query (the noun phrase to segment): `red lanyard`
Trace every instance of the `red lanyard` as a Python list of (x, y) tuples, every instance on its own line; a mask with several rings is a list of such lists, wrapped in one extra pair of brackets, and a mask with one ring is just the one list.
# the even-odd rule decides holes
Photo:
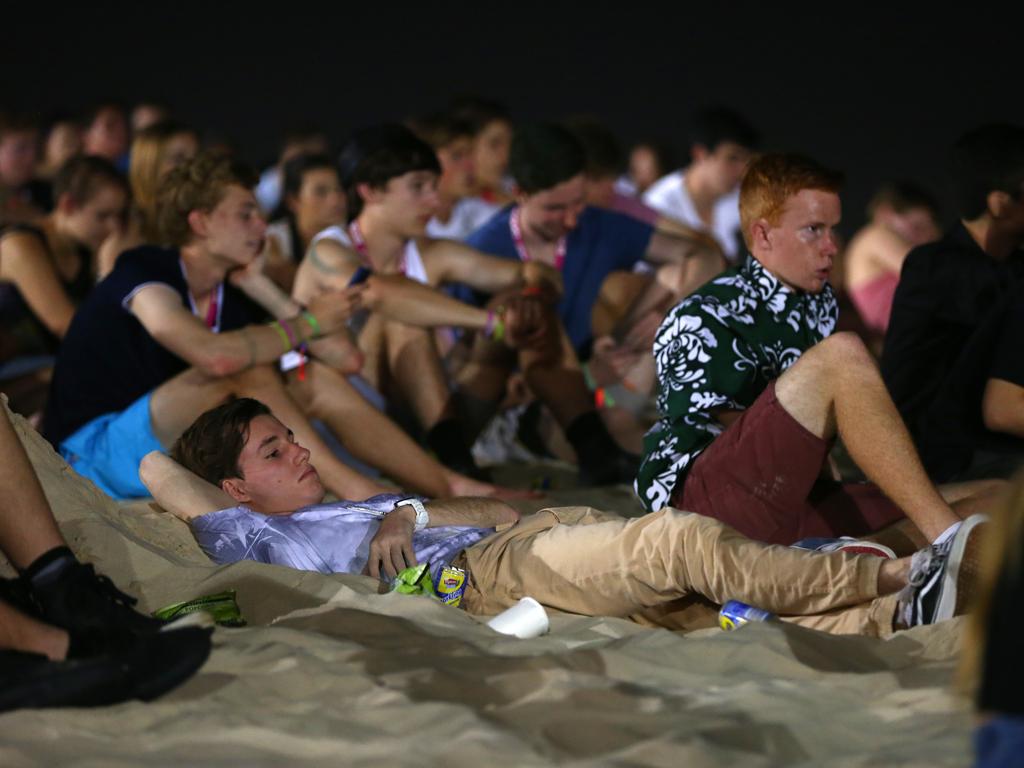
[[(373, 265), (369, 257), (367, 245), (360, 228), (358, 221), (353, 221), (349, 226), (348, 230), (353, 246), (367, 267), (373, 270)], [(399, 274), (406, 275), (406, 259), (404, 249), (399, 267)]]
[(219, 314), (223, 289), (223, 283), (220, 283), (216, 292), (212, 294), (206, 317), (206, 326), (212, 330), (219, 327)]
[[(223, 296), (224, 284), (222, 280), (218, 285), (211, 295), (210, 301), (206, 315), (205, 322), (205, 326), (215, 333), (219, 332), (221, 310), (223, 303)], [(199, 310), (194, 298), (187, 284), (187, 274), (183, 260), (178, 262), (184, 279), (186, 283), (186, 288), (191, 309), (194, 315), (199, 316)]]
[[(512, 210), (509, 220), (511, 235), (519, 257), (523, 261), (530, 261), (531, 257), (525, 245), (522, 233), (521, 218), (521, 210), (518, 206)], [(557, 242), (554, 260), (554, 267), (561, 272), (566, 257), (567, 243), (567, 236), (563, 235)]]

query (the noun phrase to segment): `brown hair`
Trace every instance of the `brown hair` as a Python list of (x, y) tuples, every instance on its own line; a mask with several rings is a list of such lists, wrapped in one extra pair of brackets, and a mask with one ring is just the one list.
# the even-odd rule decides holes
[(250, 190), (255, 184), (256, 179), (250, 170), (223, 153), (207, 151), (199, 154), (193, 160), (174, 169), (160, 182), (157, 209), (157, 225), (162, 243), (174, 246), (182, 246), (188, 244), (193, 234), (188, 218), (191, 212), (197, 210), (208, 212), (213, 210), (223, 199), (229, 187), (237, 185)]
[(89, 155), (85, 156), (80, 155), (71, 158), (64, 163), (58, 171), (53, 182), (53, 197), (55, 201), (66, 195), (78, 206), (88, 203), (104, 186), (114, 186), (123, 191), (126, 199), (130, 198), (129, 186), (125, 178), (110, 161), (102, 157)]
[(190, 471), (215, 485), (228, 478), (243, 477), (238, 461), (249, 435), (249, 424), (259, 415), (272, 415), (270, 409), (261, 402), (251, 398), (240, 398), (231, 400), (200, 415), (175, 443), (170, 452), (172, 458)]
[(739, 204), (742, 232), (745, 243), (750, 247), (750, 227), (756, 220), (764, 219), (773, 225), (777, 223), (788, 199), (805, 189), (810, 189), (838, 193), (845, 177), (839, 172), (826, 168), (810, 158), (795, 154), (772, 153), (762, 155), (753, 160), (748, 168), (741, 184)]
[(169, 120), (164, 120), (147, 127), (138, 133), (132, 143), (130, 155), (129, 179), (135, 206), (140, 215), (144, 239), (151, 241), (159, 236), (156, 226), (158, 196), (161, 178), (160, 171), (169, 145), (172, 139), (178, 136), (187, 134), (195, 137), (198, 144), (198, 134), (191, 128), (184, 124)]

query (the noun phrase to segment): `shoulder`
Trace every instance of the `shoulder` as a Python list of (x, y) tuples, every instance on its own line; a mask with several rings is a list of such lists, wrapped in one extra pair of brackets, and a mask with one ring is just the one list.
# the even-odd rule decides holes
[(347, 249), (352, 247), (352, 242), (345, 228), (339, 225), (334, 225), (321, 231), (314, 236), (311, 241), (311, 246), (332, 243), (339, 245)]
[(664, 176), (657, 181), (643, 194), (643, 201), (649, 205), (663, 204), (673, 197), (681, 194), (683, 174), (683, 171), (675, 171)]
[(509, 219), (511, 214), (512, 206), (506, 206), (488, 219), (484, 224), (469, 235), (465, 240), (468, 245), (481, 250), (485, 250), (512, 242), (509, 227)]
[(39, 228), (35, 226), (27, 224), (11, 224), (4, 226), (0, 226), (0, 240), (6, 245), (13, 245), (32, 244), (41, 246), (48, 249), (48, 242), (44, 232)]
[(177, 249), (163, 248), (150, 245), (145, 245), (124, 252), (118, 259), (114, 268), (99, 285), (102, 294), (108, 295), (113, 293), (116, 300), (123, 303), (128, 301), (143, 288), (149, 285), (165, 285), (182, 295), (187, 290)]

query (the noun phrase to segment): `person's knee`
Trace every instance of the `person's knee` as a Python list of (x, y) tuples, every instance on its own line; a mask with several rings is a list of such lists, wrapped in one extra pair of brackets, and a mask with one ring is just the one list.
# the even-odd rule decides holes
[(283, 385), (280, 375), (274, 366), (269, 364), (255, 365), (225, 377), (223, 377), (226, 384), (234, 394), (244, 394), (255, 390), (282, 389)]
[(847, 373), (854, 367), (866, 366), (875, 369), (875, 364), (868, 349), (862, 340), (856, 333), (846, 331), (833, 334), (817, 344), (808, 351), (805, 356), (812, 354), (831, 368), (835, 369), (840, 368)]

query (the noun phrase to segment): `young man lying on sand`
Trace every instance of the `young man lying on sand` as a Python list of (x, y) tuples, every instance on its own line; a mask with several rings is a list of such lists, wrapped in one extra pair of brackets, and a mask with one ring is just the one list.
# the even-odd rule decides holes
[(157, 451), (145, 456), (139, 473), (157, 501), (169, 511), (188, 520), (201, 547), (218, 564), (248, 559), (317, 571), (393, 576), (401, 569), (425, 560), (436, 567), (448, 563), (467, 570), (469, 584), (461, 605), (472, 613), (493, 615), (528, 594), (549, 608), (577, 614), (625, 616), (690, 595), (701, 595), (718, 604), (734, 598), (772, 611), (796, 623), (835, 633), (885, 637), (902, 628), (942, 620), (962, 613), (970, 598), (982, 517), (970, 517), (948, 541), (897, 561), (837, 552), (814, 552), (751, 541), (715, 519), (668, 508), (637, 519), (623, 519), (584, 507), (550, 508), (522, 519), (512, 507), (499, 500), (466, 498), (426, 501), (382, 494), (362, 502), (323, 502), (325, 491), (307, 450), (259, 401), (238, 398), (203, 414), (182, 436), (171, 451), (177, 461)]

